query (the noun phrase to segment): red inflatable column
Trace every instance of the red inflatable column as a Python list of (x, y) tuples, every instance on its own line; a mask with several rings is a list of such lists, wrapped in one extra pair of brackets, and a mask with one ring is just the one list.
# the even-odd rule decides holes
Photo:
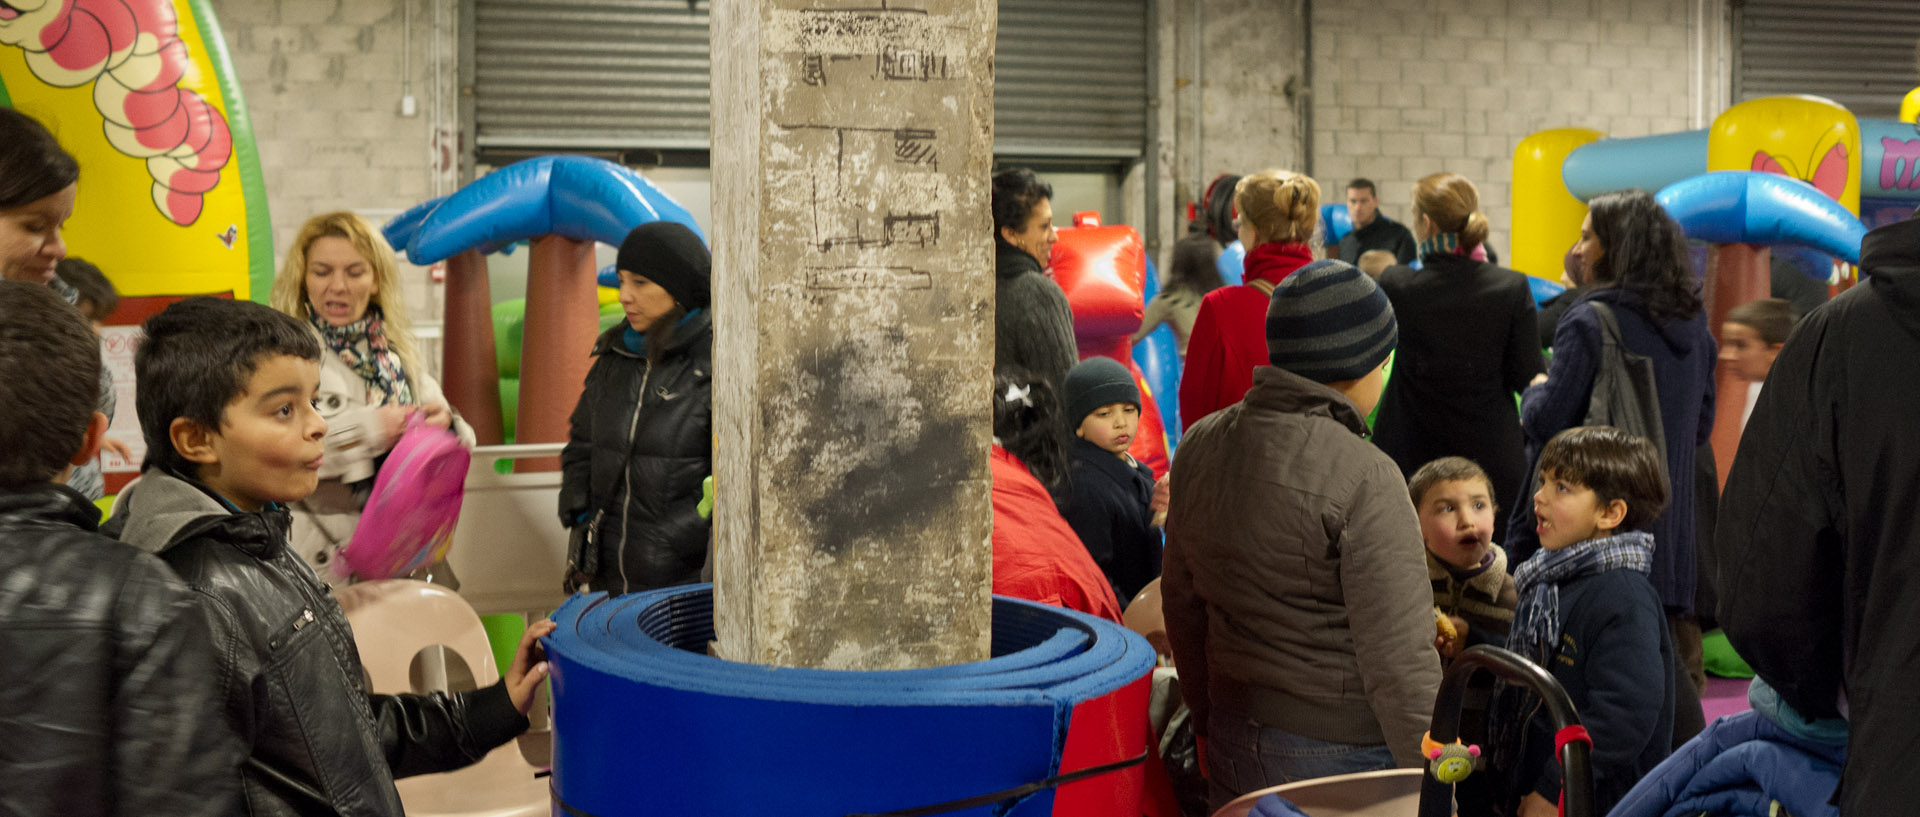
[[(516, 434), (516, 443), (561, 442), (567, 440), (569, 415), (579, 399), (591, 364), (590, 349), (598, 334), (598, 307), (593, 243), (549, 234), (534, 240), (530, 254), (526, 312), (522, 345), (521, 385)], [(515, 471), (557, 470), (558, 458), (520, 460)]]
[[(1746, 302), (1771, 296), (1770, 251), (1765, 245), (1743, 244), (1717, 244), (1711, 248), (1705, 294), (1710, 330), (1718, 342), (1725, 343), (1720, 334), (1727, 315), (1734, 307)], [(1742, 419), (1747, 401), (1748, 383), (1737, 376), (1729, 364), (1722, 362), (1715, 367), (1716, 400), (1714, 426), (1710, 441), (1716, 465), (1719, 485), (1723, 488), (1741, 437)], [(1684, 475), (1672, 475), (1672, 479), (1681, 479)]]
[(443, 345), (442, 381), (448, 401), (474, 429), (478, 444), (497, 445), (503, 441), (503, 418), (487, 265), (483, 254), (475, 248), (447, 259)]

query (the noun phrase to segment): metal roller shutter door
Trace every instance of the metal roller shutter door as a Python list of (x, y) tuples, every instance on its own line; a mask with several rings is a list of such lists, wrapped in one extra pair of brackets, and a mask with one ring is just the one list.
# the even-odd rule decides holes
[(995, 119), (997, 155), (1136, 158), (1144, 153), (1147, 134), (1148, 64), (1147, 0), (1001, 0), (996, 47)]
[(708, 16), (705, 2), (690, 9), (686, 0), (476, 0), (474, 16), (474, 116), (479, 146), (548, 149), (625, 148), (706, 149), (710, 113)]
[[(474, 122), (479, 146), (539, 149), (705, 149), (709, 143), (710, 101), (707, 2), (691, 6), (684, 0), (476, 0), (471, 35), (474, 52)], [(1002, 0), (996, 60), (996, 153), (1045, 157), (1137, 157), (1144, 152), (1147, 128), (1148, 0)]]
[(1785, 0), (1746, 0), (1735, 4), (1736, 65), (1733, 77), (1736, 101), (1781, 94), (1811, 94), (1836, 101), (1860, 117), (1895, 119), (1903, 96), (1920, 82), (1920, 73), (1916, 72), (1916, 42), (1920, 40), (1920, 3), (1913, 0), (1833, 0), (1829, 2), (1789, 2)]

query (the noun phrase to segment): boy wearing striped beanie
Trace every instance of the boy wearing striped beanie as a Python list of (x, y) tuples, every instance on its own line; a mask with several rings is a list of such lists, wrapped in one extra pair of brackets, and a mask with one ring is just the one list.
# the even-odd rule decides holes
[(1370, 443), (1364, 418), (1378, 400), (1398, 330), (1391, 305), (1372, 280), (1351, 265), (1326, 259), (1300, 268), (1274, 290), (1265, 322), (1271, 366), (1255, 369), (1253, 387), (1240, 403), (1208, 416), (1186, 432), (1173, 463), (1162, 589), (1168, 634), (1206, 753), (1215, 808), (1243, 793), (1290, 780), (1421, 764), (1420, 746), (1441, 676), (1422, 534), (1400, 472), (1394, 462)]

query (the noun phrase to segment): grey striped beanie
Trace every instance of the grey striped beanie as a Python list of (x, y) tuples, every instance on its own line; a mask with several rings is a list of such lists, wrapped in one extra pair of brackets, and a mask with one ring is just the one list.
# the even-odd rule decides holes
[(1313, 262), (1294, 272), (1273, 290), (1266, 318), (1266, 333), (1270, 364), (1322, 384), (1359, 379), (1381, 364), (1397, 344), (1397, 323), (1390, 300), (1367, 275), (1345, 262), (1330, 259)]

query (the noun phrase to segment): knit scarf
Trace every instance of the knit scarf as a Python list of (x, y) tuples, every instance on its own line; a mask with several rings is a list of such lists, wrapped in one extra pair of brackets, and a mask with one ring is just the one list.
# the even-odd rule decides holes
[(1476, 244), (1470, 247), (1462, 247), (1458, 233), (1439, 233), (1418, 242), (1418, 256), (1422, 258), (1437, 254), (1450, 253), (1468, 256), (1476, 260), (1483, 261), (1487, 260), (1484, 244)]
[(378, 390), (384, 397), (383, 404), (413, 405), (415, 401), (400, 356), (390, 346), (384, 331), (384, 314), (379, 306), (370, 304), (366, 313), (360, 320), (341, 326), (333, 326), (317, 315), (311, 315), (310, 320), (323, 337), (330, 351), (341, 359), (370, 387)]
[(1270, 242), (1258, 246), (1249, 251), (1243, 263), (1243, 282), (1250, 285), (1256, 281), (1266, 281), (1278, 286), (1289, 274), (1314, 261), (1314, 253), (1307, 244), (1295, 242)]
[(1562, 624), (1559, 607), (1559, 586), (1566, 581), (1619, 568), (1628, 568), (1644, 574), (1650, 573), (1653, 545), (1653, 535), (1642, 530), (1584, 540), (1562, 550), (1541, 550), (1519, 566), (1515, 573), (1515, 585), (1518, 598), (1513, 627), (1508, 636), (1508, 649), (1546, 667), (1561, 636)]
[[(1507, 640), (1507, 649), (1551, 671), (1551, 665), (1564, 625), (1560, 618), (1560, 585), (1574, 579), (1624, 567), (1645, 574), (1650, 573), (1654, 536), (1641, 530), (1584, 540), (1561, 550), (1540, 550), (1517, 568), (1515, 578), (1518, 601)], [(1530, 691), (1510, 687), (1501, 683), (1489, 724), (1495, 750), (1494, 765), (1510, 772), (1523, 737), (1527, 714), (1536, 696)]]

